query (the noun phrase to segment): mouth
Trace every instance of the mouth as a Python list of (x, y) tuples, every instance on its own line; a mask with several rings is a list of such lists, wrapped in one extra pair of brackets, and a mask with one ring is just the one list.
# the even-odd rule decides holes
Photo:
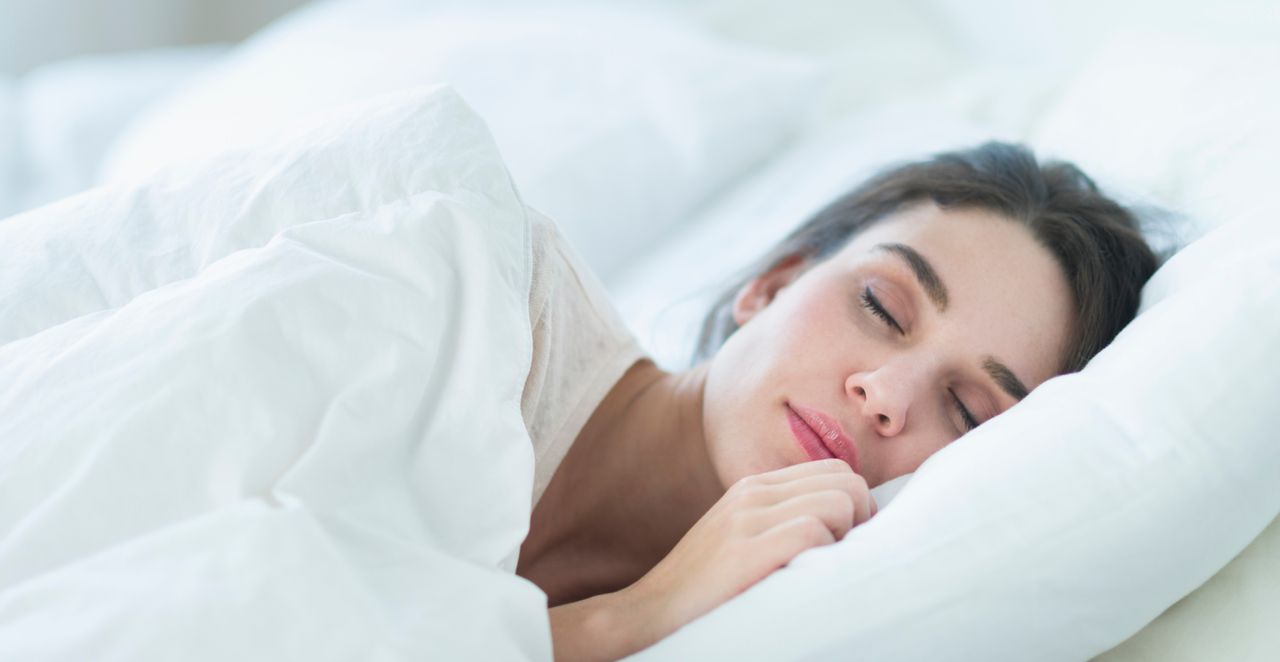
[(855, 473), (861, 474), (861, 468), (856, 445), (851, 437), (846, 434), (836, 420), (819, 411), (786, 403), (789, 424), (794, 436), (811, 460), (815, 460), (836, 457), (848, 463)]

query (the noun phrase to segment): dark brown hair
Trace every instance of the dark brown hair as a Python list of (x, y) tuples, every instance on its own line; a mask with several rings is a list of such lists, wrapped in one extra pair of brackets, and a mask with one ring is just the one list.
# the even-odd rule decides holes
[(711, 356), (738, 327), (732, 317), (732, 305), (738, 290), (753, 278), (798, 255), (812, 265), (840, 251), (856, 234), (909, 205), (930, 200), (943, 209), (976, 208), (992, 211), (1029, 228), (1039, 243), (1048, 249), (1062, 269), (1074, 299), (1076, 316), (1058, 374), (1078, 371), (1119, 333), (1137, 312), (1142, 288), (1161, 262), (1142, 235), (1136, 214), (1103, 194), (1095, 183), (1073, 164), (1060, 161), (1039, 162), (1026, 146), (993, 141), (968, 149), (937, 154), (925, 160), (895, 166), (882, 171), (816, 213), (745, 270), (734, 285), (719, 296), (704, 319), (693, 358), (695, 363)]

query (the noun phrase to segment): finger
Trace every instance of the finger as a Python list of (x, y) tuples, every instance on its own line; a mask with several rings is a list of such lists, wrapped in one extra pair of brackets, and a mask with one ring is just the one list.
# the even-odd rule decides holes
[(778, 503), (803, 494), (833, 489), (841, 490), (847, 493), (854, 504), (854, 525), (867, 521), (875, 512), (875, 505), (866, 482), (860, 475), (850, 472), (836, 472), (802, 477), (788, 482), (760, 487), (755, 496), (755, 503), (762, 507)]
[(803, 493), (770, 506), (751, 510), (748, 514), (743, 528), (746, 535), (755, 535), (767, 530), (780, 523), (802, 516), (813, 516), (823, 522), (836, 540), (841, 539), (854, 525), (855, 506), (853, 500), (847, 492), (841, 489), (826, 489), (813, 492)]
[(760, 562), (767, 567), (761, 569), (761, 574), (775, 570), (789, 563), (797, 554), (810, 548), (834, 543), (836, 539), (822, 521), (812, 516), (799, 516), (779, 523), (763, 532), (753, 540), (753, 549), (760, 550)]
[(777, 484), (815, 475), (838, 473), (853, 473), (851, 467), (844, 461), (834, 458), (803, 462), (778, 469), (745, 477), (742, 481), (749, 481), (761, 485)]

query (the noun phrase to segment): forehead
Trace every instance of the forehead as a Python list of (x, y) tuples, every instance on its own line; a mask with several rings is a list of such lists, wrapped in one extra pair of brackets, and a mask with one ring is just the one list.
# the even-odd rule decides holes
[[(1032, 387), (1054, 375), (1064, 350), (1074, 310), (1067, 282), (1056, 261), (1025, 226), (986, 209), (942, 209), (930, 202), (904, 209), (871, 225), (835, 256), (841, 263), (852, 266), (879, 265), (900, 277), (895, 280), (910, 286), (916, 307), (936, 333), (946, 338), (950, 346), (977, 355), (992, 354), (1007, 364)], [(905, 244), (916, 250), (931, 264), (949, 294), (945, 312), (937, 313), (932, 303), (915, 284), (915, 278), (903, 259), (876, 246), (887, 243)]]

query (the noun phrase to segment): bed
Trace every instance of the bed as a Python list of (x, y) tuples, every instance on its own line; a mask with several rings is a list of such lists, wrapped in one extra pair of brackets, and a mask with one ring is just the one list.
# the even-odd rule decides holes
[[(431, 324), (428, 312), (363, 289), (378, 263), (404, 263), (413, 208), (512, 219), (528, 207), (553, 217), (609, 290), (639, 339), (664, 368), (685, 367), (701, 312), (727, 276), (834, 195), (883, 164), (995, 137), (1078, 162), (1113, 194), (1150, 212), (1152, 240), (1175, 255), (1145, 290), (1142, 317), (1082, 373), (1053, 380), (1016, 408), (924, 464), (872, 521), (837, 545), (815, 550), (635, 659), (1078, 659), (1125, 660), (1274, 659), (1280, 640), (1267, 624), (1280, 614), (1280, 495), (1276, 400), (1280, 393), (1280, 228), (1265, 178), (1280, 144), (1275, 11), (1243, 3), (1211, 20), (1174, 10), (1142, 32), (1103, 34), (1083, 30), (1086, 8), (1037, 11), (990, 3), (1024, 22), (1040, 56), (1007, 64), (1011, 48), (957, 4), (940, 0), (881, 7), (814, 1), (785, 9), (749, 1), (654, 6), (425, 9), (394, 1), (309, 4), (239, 45), (73, 60), (0, 85), (0, 144), (8, 144), (3, 210), (28, 213), (0, 222), (0, 364), (10, 378), (0, 396), (6, 500), (0, 551), (0, 657), (254, 659), (406, 659), (415, 655), (478, 659), (549, 659), (549, 635), (538, 589), (511, 574), (528, 496), (518, 489), (466, 517), (430, 506), (499, 485), (524, 486), (529, 459), (511, 420), (496, 416), (487, 455), (504, 459), (491, 471), (466, 449), (404, 441), (426, 415), (408, 406), (372, 432), (381, 454), (362, 455), (340, 442), (367, 423), (368, 405), (407, 383), (369, 363), (309, 340), (301, 318), (276, 328), (261, 312), (296, 295), (323, 325), (359, 316), (348, 337), (367, 349), (386, 341), (408, 365), (436, 365), (392, 329)], [(182, 503), (163, 503), (163, 489), (186, 495), (180, 474), (141, 497), (133, 517), (96, 517), (94, 505), (115, 483), (67, 482), (50, 498), (39, 477), (61, 475), (77, 448), (163, 472), (179, 461), (137, 441), (166, 439), (164, 422), (224, 366), (197, 361), (216, 328), (227, 334), (247, 376), (269, 348), (253, 330), (281, 329), (270, 344), (324, 386), (292, 395), (293, 411), (262, 406), (288, 390), (281, 370), (234, 383), (214, 401), (253, 413), (242, 425), (201, 431), (191, 446), (212, 454), (195, 483), (220, 486)], [(408, 454), (424, 458), (415, 480), (392, 483), (351, 513), (335, 505)], [(185, 312), (208, 324), (147, 348), (147, 325)], [(270, 432), (299, 440), (269, 460), (247, 460)], [(379, 275), (408, 289), (447, 277), (406, 268)], [(334, 286), (364, 293), (360, 312), (321, 295)], [(40, 463), (26, 450), (38, 436), (65, 440)], [(246, 284), (260, 285), (257, 309), (230, 304)], [(237, 316), (197, 316), (210, 296)], [(474, 283), (513, 277), (496, 260)], [(449, 461), (474, 469), (463, 482), (438, 469)], [(459, 247), (479, 241), (456, 229), (438, 232)], [(315, 277), (291, 290), (289, 264)], [(157, 386), (181, 364), (183, 377), (171, 391)], [(438, 526), (417, 530), (408, 503)], [(306, 447), (316, 460), (301, 469), (289, 462)], [(341, 374), (368, 387), (343, 396)], [(494, 395), (493, 410), (510, 413), (509, 393)], [(469, 183), (447, 177), (449, 168), (476, 174)], [(110, 98), (114, 113), (87, 112)], [(219, 538), (241, 543), (210, 552)], [(52, 635), (69, 622), (76, 636)]]

